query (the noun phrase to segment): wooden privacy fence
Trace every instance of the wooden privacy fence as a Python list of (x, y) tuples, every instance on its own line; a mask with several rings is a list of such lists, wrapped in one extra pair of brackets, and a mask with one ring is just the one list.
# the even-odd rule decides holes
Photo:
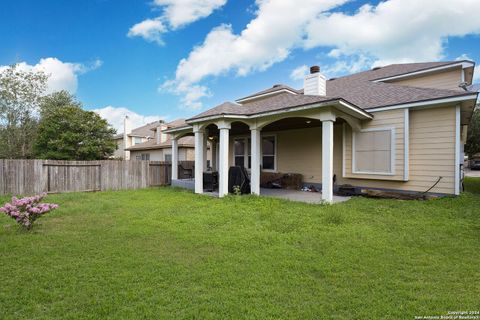
[[(68, 161), (46, 160), (16, 160), (0, 159), (0, 195), (10, 194), (19, 195), (26, 195), (44, 192), (52, 193), (111, 190), (137, 189), (171, 184), (171, 163), (167, 162), (134, 160), (126, 161), (111, 160), (93, 161)], [(193, 161), (181, 161), (178, 166), (193, 167)]]

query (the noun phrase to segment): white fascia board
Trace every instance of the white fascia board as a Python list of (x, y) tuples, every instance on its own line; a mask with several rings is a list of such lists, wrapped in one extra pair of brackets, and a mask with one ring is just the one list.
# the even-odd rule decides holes
[(355, 107), (343, 101), (339, 101), (339, 103), (340, 105), (345, 107), (348, 109), (353, 111), (353, 112), (358, 114), (359, 113), (364, 116), (364, 117), (368, 119), (372, 119), (373, 117), (368, 112), (361, 109), (357, 107)]
[(283, 89), (277, 90), (270, 92), (258, 95), (252, 96), (249, 97), (236, 100), (235, 101), (235, 102), (240, 103), (245, 102), (263, 97), (267, 97), (273, 95), (283, 92), (290, 93), (295, 95), (299, 94), (298, 93), (284, 88)]
[(477, 100), (477, 93), (473, 94), (465, 95), (457, 97), (446, 98), (424, 101), (410, 103), (394, 105), (390, 106), (367, 109), (365, 111), (372, 113), (382, 111), (398, 109), (428, 106), (439, 104), (454, 102), (458, 102), (470, 100)]
[(184, 126), (182, 127), (180, 127), (168, 129), (163, 131), (164, 133), (168, 133), (168, 134), (172, 133), (187, 132), (193, 132), (193, 127), (189, 126), (188, 127)]
[(389, 77), (382, 78), (374, 80), (372, 81), (375, 82), (380, 82), (405, 78), (407, 78), (418, 75), (426, 74), (451, 68), (460, 67), (463, 69), (470, 67), (474, 67), (475, 63), (467, 61), (462, 61), (462, 62), (436, 67), (431, 68), (413, 72), (403, 74)]

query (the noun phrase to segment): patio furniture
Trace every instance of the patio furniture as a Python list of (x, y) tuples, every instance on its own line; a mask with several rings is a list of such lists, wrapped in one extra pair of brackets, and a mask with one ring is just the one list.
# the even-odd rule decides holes
[(235, 187), (238, 186), (239, 188), (240, 193), (243, 194), (250, 193), (250, 180), (246, 168), (242, 166), (234, 166), (230, 167), (229, 172), (228, 189), (229, 193), (234, 193), (235, 191)]
[(203, 186), (204, 190), (211, 192), (212, 192), (218, 188), (218, 172), (208, 171), (210, 172), (204, 172), (203, 175)]
[(191, 179), (195, 176), (193, 174), (194, 170), (194, 167), (190, 168), (186, 168), (181, 164), (179, 164), (179, 178), (183, 179), (188, 178), (186, 179)]

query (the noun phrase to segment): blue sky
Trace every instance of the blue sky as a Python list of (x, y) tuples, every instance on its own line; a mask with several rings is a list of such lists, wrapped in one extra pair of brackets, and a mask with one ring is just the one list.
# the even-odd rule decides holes
[(44, 0), (2, 0), (0, 7), (0, 66), (21, 62), (25, 67), (47, 70), (52, 75), (51, 90), (66, 89), (77, 95), (87, 109), (97, 110), (116, 126), (126, 113), (134, 114), (136, 124), (162, 117), (172, 120), (178, 117), (189, 117), (224, 101), (238, 98), (278, 83), (285, 83), (298, 88), (302, 86), (302, 76), (308, 65), (319, 64), (328, 77), (337, 76), (367, 69), (382, 64), (431, 60), (453, 60), (462, 57), (480, 61), (480, 20), (478, 16), (478, 1), (457, 0), (453, 11), (451, 0), (389, 0), (382, 3), (374, 1), (318, 0), (293, 1), (277, 0), (248, 1), (218, 0), (135, 0)]

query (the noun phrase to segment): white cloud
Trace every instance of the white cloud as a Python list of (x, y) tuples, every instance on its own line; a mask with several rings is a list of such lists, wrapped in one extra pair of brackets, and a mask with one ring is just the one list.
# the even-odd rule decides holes
[(164, 118), (164, 117), (157, 115), (152, 115), (146, 116), (139, 114), (124, 107), (120, 107), (106, 106), (107, 107), (92, 110), (108, 121), (108, 122), (113, 128), (117, 129), (117, 133), (123, 132), (123, 125), (125, 116), (128, 116), (132, 125), (132, 128), (136, 128), (151, 122), (157, 121)]
[(380, 2), (377, 6), (367, 5), (362, 6), (355, 14), (349, 15), (339, 12), (321, 15), (308, 23), (306, 30), (306, 40), (304, 44), (306, 48), (312, 48), (320, 46), (330, 46), (335, 48), (333, 54), (337, 56), (341, 55), (362, 54), (375, 58), (374, 65), (385, 65), (391, 63), (425, 61), (434, 61), (444, 58), (444, 50), (448, 36), (461, 36), (474, 33), (480, 33), (480, 22), (477, 18), (478, 0), (460, 0), (456, 1), (444, 0), (390, 0), (384, 2)]
[(200, 109), (203, 106), (199, 100), (204, 97), (210, 97), (211, 95), (210, 91), (206, 86), (198, 85), (194, 85), (180, 82), (180, 83), (174, 80), (168, 80), (158, 88), (160, 92), (169, 92), (181, 97), (181, 104), (185, 109), (196, 110)]
[(478, 8), (478, 0), (387, 0), (375, 6), (365, 5), (353, 14), (328, 11), (343, 4), (349, 0), (305, 0), (300, 3), (295, 1), (265, 0), (257, 0), (256, 16), (239, 34), (235, 34), (230, 25), (221, 25), (211, 30), (202, 44), (194, 48), (187, 57), (178, 63), (174, 82), (186, 88), (196, 85), (207, 77), (224, 75), (232, 71), (241, 76), (257, 71), (262, 71), (287, 58), (294, 49), (330, 48), (329, 58), (339, 59), (332, 66), (320, 66), (333, 75), (344, 72), (354, 72), (374, 66), (393, 63), (440, 60), (444, 57), (444, 51), (448, 37), (480, 33), (480, 20), (477, 16)]
[(302, 42), (302, 31), (306, 22), (312, 19), (318, 14), (345, 2), (348, 0), (328, 0), (320, 2), (316, 0), (303, 0), (300, 6), (296, 1), (257, 0), (258, 9), (255, 17), (240, 34), (234, 34), (230, 25), (222, 25), (212, 30), (207, 36), (203, 44), (194, 48), (187, 58), (180, 61), (176, 71), (175, 83), (179, 86), (187, 88), (209, 76), (218, 76), (232, 70), (239, 76), (244, 76), (254, 71), (267, 69), (273, 64), (284, 60), (290, 53), (293, 48)]
[(166, 30), (166, 28), (162, 22), (158, 19), (148, 19), (138, 23), (131, 27), (127, 35), (131, 37), (139, 36), (150, 42), (155, 42), (162, 45), (163, 43), (161, 36)]
[(153, 6), (162, 10), (162, 14), (154, 19), (147, 19), (131, 27), (127, 35), (131, 37), (139, 36), (150, 42), (155, 42), (162, 46), (163, 42), (161, 36), (169, 30), (174, 30), (187, 25), (210, 15), (215, 10), (225, 5), (227, 0), (154, 0)]
[(224, 0), (155, 0), (154, 3), (156, 6), (163, 7), (164, 10), (162, 18), (167, 21), (172, 28), (175, 29), (193, 22), (210, 15), (214, 10), (223, 6), (228, 1)]
[[(32, 71), (36, 72), (41, 71), (50, 77), (47, 80), (47, 93), (51, 93), (56, 91), (65, 90), (73, 94), (76, 93), (78, 85), (78, 75), (97, 69), (102, 65), (102, 61), (97, 59), (92, 63), (87, 65), (78, 63), (63, 62), (56, 58), (49, 57), (41, 59), (37, 64), (33, 65), (23, 62), (18, 63), (18, 69), (25, 71)], [(7, 66), (0, 66), (0, 70), (5, 67)]]
[(291, 71), (290, 78), (295, 81), (299, 81), (304, 79), (305, 75), (307, 74), (309, 69), (307, 65), (302, 65)]
[[(347, 58), (349, 59), (339, 59), (332, 64), (324, 66), (322, 69), (322, 73), (323, 73), (329, 78), (334, 77), (339, 75), (355, 73), (359, 72), (368, 68), (375, 63), (372, 58), (362, 54), (358, 54), (356, 55), (352, 55)], [(341, 58), (341, 55), (338, 57)]]

